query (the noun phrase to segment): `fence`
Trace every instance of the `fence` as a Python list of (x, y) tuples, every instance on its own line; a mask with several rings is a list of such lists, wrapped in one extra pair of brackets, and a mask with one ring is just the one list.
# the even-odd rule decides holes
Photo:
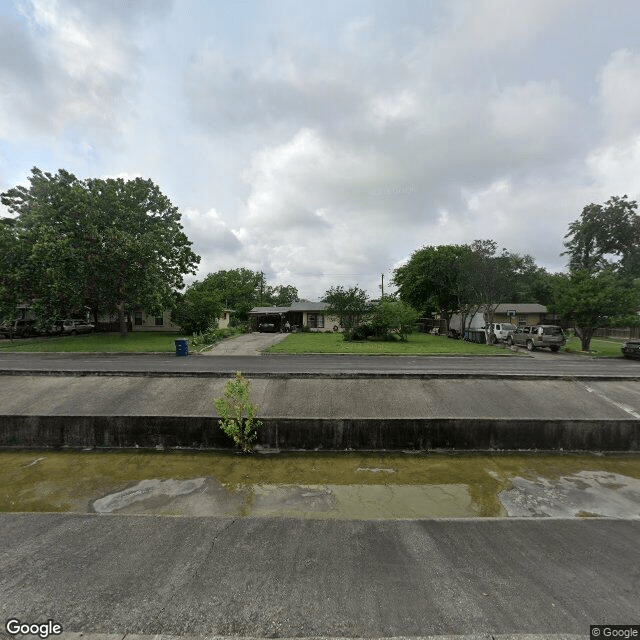
[(635, 339), (640, 338), (640, 326), (632, 326), (628, 327), (605, 327), (597, 329), (594, 333), (594, 337), (608, 337), (628, 339)]

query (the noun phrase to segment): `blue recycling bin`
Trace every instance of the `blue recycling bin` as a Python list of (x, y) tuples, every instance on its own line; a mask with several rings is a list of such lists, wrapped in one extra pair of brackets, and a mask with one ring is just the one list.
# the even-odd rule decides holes
[(180, 338), (175, 340), (176, 356), (188, 356), (188, 348), (189, 340), (185, 338)]

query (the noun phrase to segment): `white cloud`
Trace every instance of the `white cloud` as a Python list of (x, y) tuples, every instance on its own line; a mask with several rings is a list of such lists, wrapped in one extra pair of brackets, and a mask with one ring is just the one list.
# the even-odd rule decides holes
[(613, 53), (598, 76), (599, 88), (599, 96), (602, 112), (603, 124), (608, 134), (615, 139), (620, 139), (639, 134), (640, 130), (640, 55), (634, 53), (628, 49), (622, 49)]
[(556, 151), (570, 142), (577, 115), (577, 108), (568, 97), (564, 96), (556, 83), (548, 84), (532, 81), (519, 86), (506, 87), (489, 105), (494, 132), (506, 147), (515, 148), (520, 153), (537, 155)]
[[(184, 228), (202, 257), (199, 278), (211, 270), (241, 266), (264, 270), (270, 278), (297, 285), (304, 297), (319, 297), (332, 283), (360, 284), (376, 295), (381, 273), (424, 244), (459, 243), (490, 237), (510, 250), (531, 253), (543, 264), (559, 267), (565, 229), (587, 203), (626, 193), (635, 198), (640, 190), (640, 61), (627, 25), (639, 16), (634, 3), (624, 0), (609, 14), (594, 2), (573, 0), (454, 0), (447, 2), (358, 3), (288, 4), (286, 9), (254, 1), (222, 3), (182, 0), (174, 6), (162, 0), (99, 0), (24, 0), (25, 13), (0, 21), (0, 126), (1, 180), (20, 180), (34, 164), (53, 172), (61, 165), (80, 176), (150, 176), (184, 213)], [(575, 36), (575, 32), (598, 33), (598, 48)]]

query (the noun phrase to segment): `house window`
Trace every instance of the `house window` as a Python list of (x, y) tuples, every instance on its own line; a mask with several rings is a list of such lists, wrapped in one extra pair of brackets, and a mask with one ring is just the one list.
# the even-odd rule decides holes
[(155, 317), (155, 326), (163, 326), (164, 322), (163, 321), (163, 317), (161, 316), (157, 317)]
[(141, 311), (138, 311), (134, 312), (134, 324), (137, 326), (142, 326), (143, 322), (142, 313)]
[(324, 316), (321, 314), (308, 314), (307, 319), (308, 324), (309, 328), (317, 328), (319, 329), (324, 328)]
[(525, 316), (519, 316), (518, 319), (518, 326), (524, 326), (527, 324), (527, 320)]

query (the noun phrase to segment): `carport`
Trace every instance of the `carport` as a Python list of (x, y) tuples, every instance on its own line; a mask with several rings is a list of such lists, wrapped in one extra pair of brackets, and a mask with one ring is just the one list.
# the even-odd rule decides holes
[(257, 331), (260, 324), (265, 323), (270, 323), (275, 325), (276, 331), (280, 332), (284, 329), (284, 325), (286, 321), (285, 317), (290, 307), (271, 307), (256, 307), (249, 311), (248, 314), (251, 331)]

